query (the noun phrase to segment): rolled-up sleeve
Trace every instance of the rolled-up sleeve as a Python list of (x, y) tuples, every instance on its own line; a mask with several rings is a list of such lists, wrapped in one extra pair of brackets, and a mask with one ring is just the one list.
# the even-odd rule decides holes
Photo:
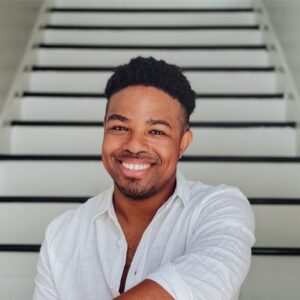
[(176, 299), (183, 300), (195, 299), (216, 300), (228, 300), (237, 299), (240, 288), (248, 273), (251, 262), (251, 248), (255, 242), (254, 231), (254, 218), (252, 210), (247, 199), (238, 189), (229, 187), (216, 193), (204, 202), (200, 210), (195, 210), (191, 218), (193, 219), (190, 236), (187, 242), (185, 254), (163, 265), (155, 272), (146, 277), (152, 280), (159, 284), (171, 295)]

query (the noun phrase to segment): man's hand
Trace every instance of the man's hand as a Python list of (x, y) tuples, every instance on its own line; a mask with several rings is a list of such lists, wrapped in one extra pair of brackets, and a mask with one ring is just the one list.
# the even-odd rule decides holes
[(117, 300), (128, 300), (126, 299), (135, 300), (152, 300), (156, 299), (163, 300), (173, 300), (174, 298), (168, 293), (157, 283), (151, 280), (145, 279), (147, 280), (145, 280), (126, 292), (114, 299)]

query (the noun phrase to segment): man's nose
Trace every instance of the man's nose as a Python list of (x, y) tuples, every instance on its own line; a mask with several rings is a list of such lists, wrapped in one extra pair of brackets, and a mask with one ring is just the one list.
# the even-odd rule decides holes
[(141, 133), (134, 133), (132, 132), (128, 137), (126, 140), (125, 145), (124, 145), (126, 149), (127, 150), (132, 153), (137, 153), (148, 150), (147, 149), (147, 143), (146, 143), (144, 135)]

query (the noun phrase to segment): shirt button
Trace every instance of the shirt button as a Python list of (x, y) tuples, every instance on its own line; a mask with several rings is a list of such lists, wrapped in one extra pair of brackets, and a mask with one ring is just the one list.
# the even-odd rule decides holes
[(122, 244), (122, 240), (119, 240), (117, 243), (118, 246), (121, 247), (123, 243)]

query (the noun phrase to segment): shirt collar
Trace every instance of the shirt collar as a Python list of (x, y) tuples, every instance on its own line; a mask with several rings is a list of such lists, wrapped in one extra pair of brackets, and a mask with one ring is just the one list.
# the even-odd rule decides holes
[[(98, 198), (98, 205), (96, 210), (96, 214), (93, 216), (93, 220), (94, 220), (99, 216), (107, 212), (109, 213), (113, 213), (114, 212), (113, 201), (113, 194), (114, 186), (112, 185), (109, 189), (104, 192), (104, 194), (101, 193), (101, 194), (95, 197)], [(176, 187), (173, 194), (170, 198), (174, 199), (175, 198), (177, 197), (181, 199), (184, 206), (186, 206), (187, 202), (189, 201), (190, 195), (190, 188), (188, 180), (177, 170), (176, 177)]]
[(182, 175), (180, 171), (177, 170), (176, 177), (176, 186), (175, 190), (173, 194), (174, 197), (178, 196), (182, 201), (184, 205), (185, 206), (186, 206), (190, 198), (190, 188), (189, 181)]
[(97, 196), (96, 195), (97, 201), (97, 207), (95, 210), (95, 215), (93, 216), (93, 220), (94, 220), (99, 216), (107, 212), (111, 212), (114, 208), (113, 207), (113, 197), (114, 185), (112, 184), (109, 189)]

